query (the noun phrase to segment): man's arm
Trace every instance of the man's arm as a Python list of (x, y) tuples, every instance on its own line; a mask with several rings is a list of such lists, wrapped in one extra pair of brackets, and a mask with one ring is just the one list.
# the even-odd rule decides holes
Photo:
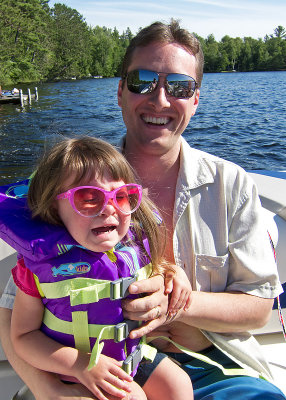
[(226, 292), (220, 293), (214, 293), (198, 292), (194, 291), (192, 294), (192, 303), (189, 309), (185, 311), (181, 310), (178, 314), (176, 320), (195, 327), (205, 330), (222, 333), (243, 332), (263, 327), (269, 319), (273, 305), (273, 299), (267, 299), (243, 293), (230, 293)]
[[(262, 327), (269, 319), (273, 304), (273, 300), (258, 297), (242, 293), (210, 293), (193, 291), (191, 306), (185, 311), (181, 310), (174, 319), (197, 328), (217, 332), (242, 332)], [(168, 299), (164, 292), (164, 283), (162, 277), (155, 276), (146, 280), (136, 282), (129, 287), (130, 293), (149, 293), (149, 295), (133, 300), (124, 300), (123, 305), (125, 318), (143, 321), (148, 321), (132, 332), (131, 337), (136, 338), (149, 333), (164, 323), (167, 318)]]

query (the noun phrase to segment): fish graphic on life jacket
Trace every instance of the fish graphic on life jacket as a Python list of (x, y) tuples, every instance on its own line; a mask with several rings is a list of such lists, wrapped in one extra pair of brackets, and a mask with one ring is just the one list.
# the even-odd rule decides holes
[(89, 272), (91, 268), (90, 264), (86, 262), (75, 262), (77, 263), (72, 263), (62, 264), (58, 267), (59, 268), (55, 267), (52, 268), (53, 276), (56, 277), (59, 275), (63, 276), (67, 276), (79, 274), (83, 274)]

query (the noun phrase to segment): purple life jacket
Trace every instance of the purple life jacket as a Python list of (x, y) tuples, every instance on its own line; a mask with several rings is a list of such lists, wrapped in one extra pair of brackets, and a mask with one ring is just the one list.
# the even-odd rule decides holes
[(143, 354), (138, 354), (138, 344), (140, 340), (133, 340), (128, 337), (129, 331), (139, 326), (137, 321), (124, 321), (121, 304), (121, 299), (128, 295), (128, 286), (137, 279), (144, 268), (149, 270), (143, 278), (148, 276), (151, 271), (148, 242), (146, 238), (142, 241), (148, 254), (144, 254), (131, 229), (129, 232), (130, 242), (118, 243), (114, 249), (107, 252), (93, 252), (79, 245), (70, 235), (64, 227), (49, 224), (42, 221), (38, 218), (32, 219), (30, 211), (27, 206), (24, 187), (29, 181), (25, 181), (15, 185), (10, 185), (0, 188), (0, 237), (17, 251), (24, 259), (26, 267), (30, 269), (34, 275), (45, 309), (41, 330), (51, 338), (67, 346), (75, 347), (86, 352), (90, 352), (96, 348), (95, 353), (91, 355), (93, 366), (102, 349), (102, 353), (118, 360), (124, 360), (133, 352), (137, 353), (135, 361), (133, 355), (128, 358), (129, 363), (125, 370), (129, 373), (135, 369)]

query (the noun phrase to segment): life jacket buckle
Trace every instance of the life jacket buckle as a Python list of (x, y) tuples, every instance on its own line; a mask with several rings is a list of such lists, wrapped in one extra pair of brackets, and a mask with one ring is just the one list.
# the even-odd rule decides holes
[(122, 299), (128, 296), (129, 292), (128, 291), (129, 286), (136, 281), (136, 276), (132, 276), (130, 277), (126, 277), (110, 282), (110, 300), (117, 300)]
[(139, 322), (138, 321), (128, 320), (124, 320), (124, 321), (114, 326), (114, 342), (117, 343), (121, 342), (123, 340), (127, 339), (128, 336), (131, 331), (139, 326)]
[(123, 361), (122, 368), (126, 373), (131, 374), (131, 373), (137, 366), (141, 361), (143, 357), (142, 350), (142, 345), (139, 344), (131, 354)]

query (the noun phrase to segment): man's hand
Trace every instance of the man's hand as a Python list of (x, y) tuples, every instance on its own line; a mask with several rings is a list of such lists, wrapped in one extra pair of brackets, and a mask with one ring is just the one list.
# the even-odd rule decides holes
[(166, 320), (168, 305), (168, 296), (165, 292), (164, 278), (160, 275), (156, 275), (156, 276), (134, 283), (129, 287), (129, 294), (145, 295), (135, 299), (125, 299), (122, 301), (123, 313), (124, 317), (128, 319), (140, 321), (146, 321), (137, 329), (132, 331), (129, 336), (133, 339), (141, 337), (149, 333), (163, 324)]

